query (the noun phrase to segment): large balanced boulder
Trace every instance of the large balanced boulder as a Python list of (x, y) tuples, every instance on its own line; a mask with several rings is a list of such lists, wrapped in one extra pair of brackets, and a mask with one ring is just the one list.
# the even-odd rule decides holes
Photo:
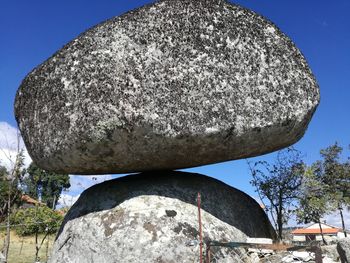
[[(127, 176), (102, 183), (84, 191), (78, 200), (69, 211), (65, 218), (55, 242), (50, 262), (66, 263), (71, 262), (92, 262), (96, 263), (121, 262), (198, 262), (199, 252), (199, 231), (197, 197), (197, 193), (201, 193), (201, 217), (204, 242), (211, 241), (226, 241), (244, 242), (249, 237), (275, 238), (275, 233), (265, 213), (256, 201), (244, 193), (217, 180), (198, 174), (175, 172), (154, 172)], [(233, 253), (232, 249), (218, 248), (213, 248), (213, 252), (219, 258), (226, 258), (227, 262), (232, 262)]]
[(259, 155), (291, 145), (302, 137), (319, 101), (319, 89), (305, 59), (289, 38), (273, 24), (256, 13), (222, 0), (163, 0), (111, 19), (87, 31), (69, 43), (30, 73), (23, 81), (17, 93), (15, 105), (15, 115), (28, 150), (34, 162), (42, 168), (59, 172), (82, 174), (121, 173), (140, 171), (184, 168)]

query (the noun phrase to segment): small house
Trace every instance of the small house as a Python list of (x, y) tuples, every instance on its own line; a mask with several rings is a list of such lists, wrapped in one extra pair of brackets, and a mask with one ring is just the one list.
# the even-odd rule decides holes
[[(318, 223), (314, 223), (307, 227), (303, 228), (299, 228), (292, 231), (293, 239), (294, 242), (302, 242), (317, 241), (321, 241), (322, 237), (320, 227)], [(341, 238), (345, 237), (345, 235), (342, 229), (337, 227), (332, 226), (325, 223), (321, 223), (322, 232), (324, 236), (336, 237)]]
[(21, 207), (24, 208), (29, 208), (34, 207), (38, 205), (39, 206), (45, 205), (45, 204), (39, 201), (32, 198), (28, 195), (23, 194), (21, 197), (22, 204)]

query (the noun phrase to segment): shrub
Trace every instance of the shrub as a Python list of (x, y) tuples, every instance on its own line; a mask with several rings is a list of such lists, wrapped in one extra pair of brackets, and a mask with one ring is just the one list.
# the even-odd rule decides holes
[(11, 219), (11, 224), (16, 225), (15, 229), (17, 234), (23, 236), (38, 234), (44, 233), (53, 234), (57, 232), (62, 222), (63, 216), (55, 211), (54, 211), (46, 206), (37, 206), (32, 208), (19, 209), (16, 213), (14, 213)]

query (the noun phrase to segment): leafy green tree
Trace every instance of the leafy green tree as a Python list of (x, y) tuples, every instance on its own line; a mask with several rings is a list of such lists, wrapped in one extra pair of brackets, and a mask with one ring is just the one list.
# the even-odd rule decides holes
[(10, 181), (9, 183), (8, 176), (9, 178), (8, 172), (6, 168), (2, 166), (0, 166), (0, 222), (4, 220), (4, 217), (6, 217), (7, 211), (7, 204), (9, 186)]
[(343, 214), (343, 209), (350, 206), (350, 166), (349, 161), (345, 162), (341, 162), (341, 156), (343, 149), (336, 143), (320, 151), (322, 160), (317, 162), (317, 171), (320, 175), (320, 177), (325, 186), (327, 192), (326, 194), (328, 197), (328, 202), (332, 204), (333, 210), (338, 210), (342, 223), (342, 227), (346, 236), (344, 217)]
[(326, 243), (324, 238), (322, 229), (321, 224), (321, 218), (332, 210), (328, 201), (329, 199), (327, 187), (320, 179), (319, 174), (315, 172), (319, 168), (315, 165), (314, 165), (306, 169), (302, 180), (302, 184), (300, 188), (298, 199), (298, 209), (296, 210), (296, 214), (298, 223), (302, 223), (307, 224), (313, 222), (319, 223), (320, 232), (324, 243)]
[(10, 219), (11, 213), (15, 205), (16, 201), (20, 200), (21, 191), (18, 186), (21, 179), (23, 175), (23, 169), (24, 159), (23, 150), (20, 149), (19, 139), (18, 138), (16, 157), (15, 155), (15, 160), (5, 154), (11, 164), (10, 165), (11, 167), (8, 171), (5, 167), (1, 167), (0, 172), (1, 197), (0, 204), (2, 205), (1, 210), (2, 221), (6, 216), (6, 233), (3, 247), (2, 252), (5, 258), (5, 262), (7, 263), (10, 244), (10, 238), (11, 234), (10, 229)]
[(0, 166), (0, 222), (4, 220), (7, 214), (7, 213), (9, 206), (9, 202), (10, 200), (11, 206), (15, 206), (19, 204), (20, 202), (21, 192), (19, 188), (18, 187), (20, 178), (18, 177), (12, 178), (6, 168), (2, 166)]
[(32, 162), (26, 171), (26, 176), (22, 183), (24, 192), (32, 197), (37, 199), (41, 198), (41, 201), (45, 203), (49, 207), (55, 209), (58, 201), (63, 190), (70, 187), (69, 175), (65, 174), (59, 174), (52, 172), (47, 171), (40, 168), (33, 163)]
[[(53, 234), (57, 232), (63, 220), (63, 216), (57, 212), (51, 209), (46, 206), (38, 206), (31, 208), (20, 209), (11, 217), (12, 224), (17, 225), (16, 230), (16, 234), (24, 236), (31, 235), (35, 235), (35, 249), (36, 247), (35, 261), (38, 261), (39, 252), (45, 240), (49, 234)], [(39, 234), (44, 234), (40, 242), (39, 240)]]
[(27, 236), (37, 234), (53, 234), (57, 232), (63, 220), (63, 216), (59, 213), (44, 205), (38, 205), (34, 207), (18, 209), (11, 217), (11, 223), (18, 226), (15, 229), (17, 234), (21, 236)]
[(301, 157), (301, 153), (293, 148), (289, 148), (278, 152), (275, 162), (271, 164), (266, 162), (257, 162), (253, 165), (249, 164), (253, 179), (251, 183), (256, 189), (262, 201), (267, 199), (269, 204), (265, 205), (267, 212), (269, 212), (277, 230), (278, 238), (282, 240), (283, 226), (288, 220), (293, 211), (293, 204), (298, 196), (298, 191), (301, 184), (302, 178), (304, 171), (304, 164)]

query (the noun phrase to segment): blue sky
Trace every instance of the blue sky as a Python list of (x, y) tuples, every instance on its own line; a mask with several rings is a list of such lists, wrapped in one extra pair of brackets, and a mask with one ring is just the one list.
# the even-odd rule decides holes
[[(269, 19), (291, 38), (305, 56), (320, 86), (321, 92), (321, 103), (316, 112), (304, 137), (294, 146), (305, 154), (306, 163), (310, 163), (319, 158), (319, 150), (337, 141), (346, 148), (350, 143), (350, 124), (349, 120), (350, 100), (350, 0), (325, 1), (309, 0), (271, 0), (267, 1), (255, 0), (240, 0), (234, 2), (253, 10)], [(134, 0), (122, 1), (109, 1), (105, 0), (95, 1), (79, 0), (43, 1), (11, 0), (13, 1), (2, 1), (0, 11), (0, 121), (3, 127), (7, 125), (16, 127), (13, 111), (13, 105), (15, 93), (21, 81), (29, 71), (45, 60), (66, 43), (71, 40), (90, 27), (102, 21), (153, 1), (138, 1)], [(254, 189), (249, 185), (250, 177), (245, 159), (190, 169), (188, 171), (199, 172), (219, 179), (254, 196)], [(90, 178), (74, 177), (74, 187), (68, 194), (77, 195), (85, 187), (96, 181)], [(276, 155), (270, 154), (252, 160), (270, 160)], [(348, 149), (345, 156), (350, 156)], [(107, 176), (103, 180), (111, 177)]]

